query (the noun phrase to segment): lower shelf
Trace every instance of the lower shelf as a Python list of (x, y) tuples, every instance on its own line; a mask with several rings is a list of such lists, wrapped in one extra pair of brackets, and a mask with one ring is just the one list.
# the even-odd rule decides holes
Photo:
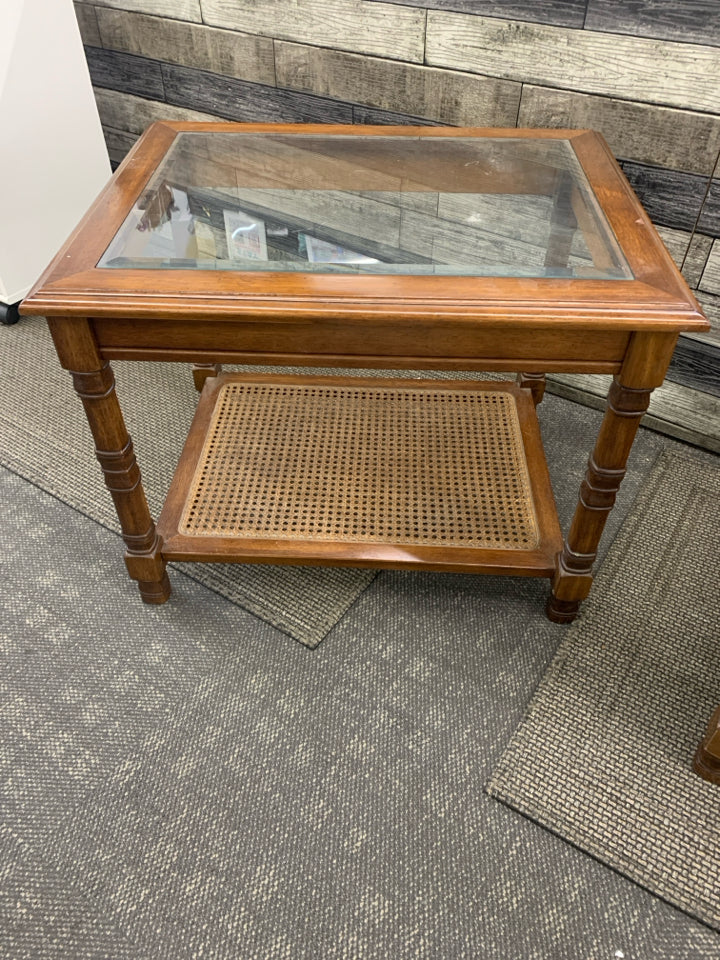
[(236, 562), (301, 563), (401, 568), (422, 566), (436, 570), (551, 576), (562, 541), (535, 412), (529, 392), (506, 382), (425, 381), (305, 376), (222, 374), (207, 381), (158, 526), (166, 559)]

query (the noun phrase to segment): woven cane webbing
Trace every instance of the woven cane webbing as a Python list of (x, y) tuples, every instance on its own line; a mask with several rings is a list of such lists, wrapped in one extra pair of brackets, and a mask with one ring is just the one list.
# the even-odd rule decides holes
[(180, 523), (180, 533), (191, 536), (233, 537), (466, 546), (505, 549), (532, 549), (538, 545), (538, 531), (514, 396), (504, 391), (462, 392), (453, 390), (269, 383), (229, 382), (220, 389), (204, 446)]

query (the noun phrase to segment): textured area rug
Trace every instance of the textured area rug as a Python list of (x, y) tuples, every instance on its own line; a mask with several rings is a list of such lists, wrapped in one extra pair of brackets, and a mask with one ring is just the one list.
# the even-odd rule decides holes
[[(93, 454), (93, 442), (80, 402), (74, 393), (69, 375), (60, 368), (44, 319), (35, 316), (10, 327), (0, 327), (0, 463), (96, 521), (119, 533), (119, 523)], [(182, 572), (257, 615), (309, 647), (315, 647), (376, 575), (373, 570), (287, 566), (178, 564)], [(152, 514), (158, 516), (194, 412), (197, 396), (188, 365), (135, 362), (114, 363), (118, 393), (143, 475), (143, 481)], [(119, 558), (118, 576), (127, 575)]]
[(483, 786), (567, 629), (541, 616), (546, 584), (540, 580), (386, 571), (374, 580), (312, 656), (263, 621), (184, 576), (176, 576), (173, 602), (149, 609), (135, 602), (135, 585), (117, 574), (116, 535), (0, 467), (0, 578), (0, 958), (14, 960), (557, 960), (718, 960), (720, 935), (483, 794)]
[(707, 720), (720, 699), (720, 472), (718, 463), (665, 452), (658, 461), (606, 559), (581, 616), (570, 630), (534, 697), (528, 713), (494, 771), (488, 792), (697, 918), (720, 929), (720, 789), (701, 780), (691, 770), (692, 757)]

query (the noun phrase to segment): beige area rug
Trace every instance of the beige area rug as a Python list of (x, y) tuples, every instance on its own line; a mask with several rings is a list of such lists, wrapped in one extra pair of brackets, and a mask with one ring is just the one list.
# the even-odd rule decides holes
[[(116, 515), (93, 453), (93, 441), (79, 400), (75, 395), (69, 375), (59, 365), (44, 319), (32, 316), (10, 327), (0, 326), (0, 463), (108, 528), (119, 531)], [(317, 645), (375, 576), (375, 570), (235, 564), (177, 564), (184, 573), (260, 617), (311, 648)], [(136, 362), (114, 363), (118, 393), (143, 476), (143, 481), (153, 517), (159, 514), (197, 402), (189, 365)], [(119, 546), (118, 576), (126, 576)]]
[(720, 701), (720, 460), (666, 453), (660, 457), (609, 552), (580, 618), (570, 629), (518, 729), (497, 766), (488, 787), (489, 793), (693, 916), (720, 930), (720, 787), (706, 783), (691, 771), (692, 757), (710, 714)]

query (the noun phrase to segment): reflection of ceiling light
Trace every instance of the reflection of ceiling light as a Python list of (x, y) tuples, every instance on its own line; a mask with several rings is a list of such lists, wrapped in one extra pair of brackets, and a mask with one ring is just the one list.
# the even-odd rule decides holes
[(247, 224), (242, 226), (238, 226), (232, 233), (232, 238), (235, 239), (237, 234), (243, 233), (253, 229), (257, 226), (255, 222), (250, 222)]

